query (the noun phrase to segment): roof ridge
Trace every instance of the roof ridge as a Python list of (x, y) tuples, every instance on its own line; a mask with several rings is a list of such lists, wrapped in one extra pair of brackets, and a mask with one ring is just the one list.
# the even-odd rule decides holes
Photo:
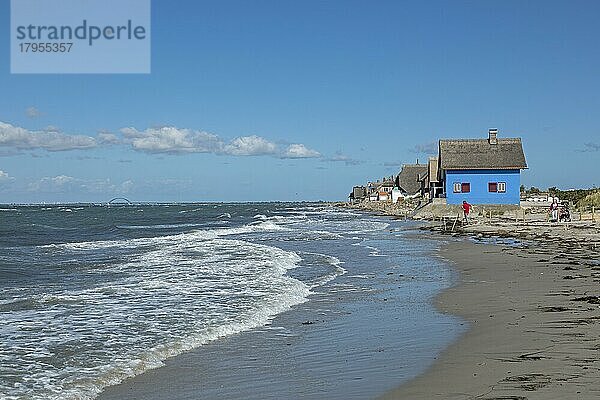
[[(471, 138), (467, 138), (469, 139), (441, 139), (438, 141), (447, 143), (456, 142), (488, 142), (488, 138), (481, 138), (477, 139)], [(498, 142), (511, 143), (521, 142), (521, 138), (497, 138)]]

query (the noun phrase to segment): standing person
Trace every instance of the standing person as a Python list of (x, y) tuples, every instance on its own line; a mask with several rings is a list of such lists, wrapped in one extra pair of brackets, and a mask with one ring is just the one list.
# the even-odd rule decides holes
[(470, 205), (466, 200), (463, 200), (462, 206), (463, 210), (463, 221), (469, 224), (469, 214), (472, 207), (471, 203)]
[(559, 212), (558, 198), (556, 197), (554, 197), (551, 205), (550, 206), (551, 222), (557, 222), (558, 220), (558, 210)]

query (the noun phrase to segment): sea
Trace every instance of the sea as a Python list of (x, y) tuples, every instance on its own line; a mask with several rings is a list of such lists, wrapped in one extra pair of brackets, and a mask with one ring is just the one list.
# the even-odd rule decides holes
[[(415, 222), (394, 220), (320, 203), (188, 203), (184, 204), (64, 205), (0, 206), (0, 399), (11, 400), (95, 399), (109, 388), (193, 353), (208, 372), (196, 398), (293, 398), (366, 398), (380, 394), (423, 372), (465, 329), (459, 318), (439, 313), (433, 305), (434, 296), (457, 281), (451, 266), (436, 253), (443, 243), (421, 235)], [(244, 369), (244, 359), (256, 366)], [(279, 383), (256, 385), (262, 380)]]

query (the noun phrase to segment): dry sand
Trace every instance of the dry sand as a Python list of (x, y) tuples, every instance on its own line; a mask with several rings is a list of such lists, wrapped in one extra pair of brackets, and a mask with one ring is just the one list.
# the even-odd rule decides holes
[(447, 349), (426, 373), (384, 396), (383, 399), (503, 399), (600, 399), (600, 264), (598, 252), (598, 229), (594, 226), (576, 229), (563, 226), (545, 227), (520, 227), (516, 225), (493, 226), (481, 224), (464, 229), (468, 234), (514, 236), (535, 240), (522, 248), (477, 243), (464, 239), (452, 242), (443, 249), (442, 255), (452, 263), (461, 274), (461, 284), (441, 294), (436, 301), (441, 311), (464, 317), (471, 329), (457, 342)]

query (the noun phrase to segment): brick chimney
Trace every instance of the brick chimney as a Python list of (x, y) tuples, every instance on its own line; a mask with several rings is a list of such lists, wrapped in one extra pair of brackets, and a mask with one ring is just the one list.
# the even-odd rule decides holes
[(492, 128), (488, 130), (489, 135), (489, 139), (488, 137), (489, 144), (493, 145), (497, 145), (498, 143), (497, 135), (498, 133), (498, 129)]

